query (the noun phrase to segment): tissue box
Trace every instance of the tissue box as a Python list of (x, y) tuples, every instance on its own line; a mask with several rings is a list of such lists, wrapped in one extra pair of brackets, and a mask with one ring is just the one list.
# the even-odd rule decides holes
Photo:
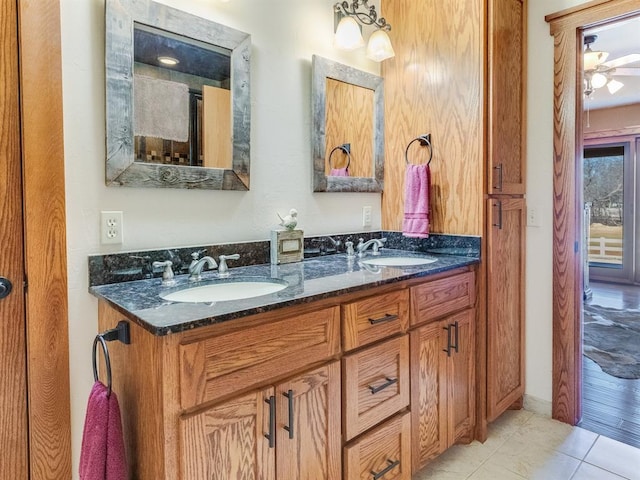
[(303, 230), (271, 230), (271, 246), (270, 250), (271, 264), (282, 264), (302, 261), (304, 257), (304, 251)]

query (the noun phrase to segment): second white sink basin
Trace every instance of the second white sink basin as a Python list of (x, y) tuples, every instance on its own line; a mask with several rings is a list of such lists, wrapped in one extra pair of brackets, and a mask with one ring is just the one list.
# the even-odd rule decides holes
[(400, 267), (405, 266), (415, 266), (424, 265), (436, 262), (437, 258), (421, 257), (405, 257), (399, 256), (397, 257), (390, 257), (368, 258), (361, 262), (369, 265), (382, 266), (396, 266)]
[(289, 285), (286, 282), (274, 280), (236, 280), (232, 281), (223, 281), (204, 285), (189, 287), (183, 289), (160, 295), (164, 300), (175, 302), (202, 303), (238, 300), (256, 297), (275, 293), (284, 289)]

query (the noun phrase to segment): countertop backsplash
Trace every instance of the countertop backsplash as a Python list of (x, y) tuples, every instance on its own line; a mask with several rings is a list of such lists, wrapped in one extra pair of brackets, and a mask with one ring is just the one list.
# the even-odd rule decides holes
[[(228, 261), (229, 268), (266, 264), (270, 263), (270, 241), (259, 241), (203, 246), (197, 246), (108, 254), (92, 255), (88, 257), (89, 287), (153, 278), (162, 276), (162, 268), (152, 268), (152, 262), (172, 260), (174, 273), (178, 275), (187, 273), (188, 266), (193, 252), (201, 252), (201, 257), (207, 255), (218, 260), (219, 255), (239, 254), (241, 259)], [(417, 239), (404, 237), (401, 232), (381, 231), (367, 231), (354, 233), (305, 237), (304, 242), (304, 257), (308, 258), (345, 252), (345, 241), (352, 241), (355, 247), (361, 237), (365, 240), (387, 237), (386, 248), (405, 250), (415, 252), (475, 257), (480, 258), (480, 237), (439, 234), (431, 234), (427, 239)]]

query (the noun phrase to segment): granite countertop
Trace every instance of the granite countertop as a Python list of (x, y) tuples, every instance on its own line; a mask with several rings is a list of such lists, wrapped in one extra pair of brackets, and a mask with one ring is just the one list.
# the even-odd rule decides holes
[[(380, 257), (348, 258), (344, 253), (308, 259), (301, 262), (282, 265), (254, 265), (229, 269), (230, 277), (221, 280), (215, 270), (203, 272), (202, 281), (195, 283), (188, 281), (187, 275), (176, 276), (176, 284), (171, 287), (162, 286), (160, 279), (156, 278), (89, 287), (89, 292), (98, 298), (103, 300), (151, 333), (159, 336), (182, 331), (293, 305), (300, 304), (414, 278), (422, 277), (478, 263), (479, 259), (475, 257), (446, 254), (425, 254), (384, 248)], [(161, 296), (173, 291), (220, 282), (240, 281), (252, 279), (275, 279), (287, 282), (287, 287), (275, 293), (239, 300), (204, 303), (183, 303), (164, 300)], [(361, 260), (390, 256), (432, 257), (438, 260), (432, 263), (408, 267), (381, 267), (362, 264)]]

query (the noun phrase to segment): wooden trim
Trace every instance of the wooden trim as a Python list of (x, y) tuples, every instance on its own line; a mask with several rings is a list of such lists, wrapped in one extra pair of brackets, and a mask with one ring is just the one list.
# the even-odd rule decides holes
[(554, 39), (554, 158), (553, 283), (553, 357), (552, 418), (575, 425), (581, 417), (581, 366), (582, 266), (580, 253), (582, 224), (581, 193), (576, 188), (577, 179), (581, 173), (581, 165), (576, 161), (582, 148), (582, 125), (579, 114), (582, 110), (582, 93), (576, 86), (581, 83), (581, 63), (579, 54), (582, 50), (582, 29), (586, 26), (591, 26), (630, 16), (639, 12), (638, 0), (618, 0), (602, 1), (598, 0), (574, 9), (547, 16)]
[(29, 411), (30, 479), (71, 479), (71, 445), (66, 238), (63, 134), (60, 6), (59, 1), (18, 0), (19, 15), (21, 104), (23, 160), (23, 183), (25, 218), (25, 267), (29, 283), (26, 299)]
[(640, 136), (640, 127), (628, 127), (630, 128), (617, 129), (603, 130), (591, 132), (584, 135), (584, 140), (592, 140), (614, 138), (617, 140), (621, 137), (633, 137)]

